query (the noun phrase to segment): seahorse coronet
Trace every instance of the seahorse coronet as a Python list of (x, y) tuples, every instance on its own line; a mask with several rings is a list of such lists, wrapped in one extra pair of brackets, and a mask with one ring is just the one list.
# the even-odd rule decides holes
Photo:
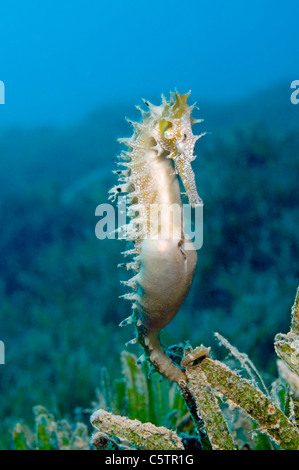
[[(118, 176), (118, 184), (110, 190), (110, 199), (115, 200), (118, 195), (125, 195), (129, 208), (127, 212), (130, 222), (121, 228), (127, 241), (133, 242), (133, 249), (129, 249), (123, 253), (125, 258), (130, 257), (122, 266), (134, 272), (133, 277), (122, 283), (131, 290), (122, 297), (132, 303), (132, 315), (120, 324), (122, 326), (134, 323), (138, 334), (135, 340), (142, 345), (147, 356), (158, 371), (168, 379), (177, 382), (185, 379), (184, 371), (166, 356), (159, 339), (159, 332), (172, 320), (179, 310), (191, 286), (197, 261), (197, 255), (191, 241), (184, 232), (181, 192), (179, 178), (182, 182), (191, 207), (203, 203), (198, 195), (191, 163), (195, 159), (194, 152), (195, 142), (205, 134), (193, 135), (191, 127), (202, 120), (193, 118), (190, 114), (196, 105), (190, 106), (186, 102), (191, 92), (182, 95), (177, 92), (171, 93), (169, 102), (162, 94), (162, 103), (159, 107), (144, 100), (147, 110), (137, 107), (141, 113), (141, 120), (137, 122), (128, 121), (133, 127), (132, 137), (117, 139), (128, 148), (122, 151), (117, 165), (122, 168), (114, 173)], [(188, 241), (189, 250), (185, 249)]]

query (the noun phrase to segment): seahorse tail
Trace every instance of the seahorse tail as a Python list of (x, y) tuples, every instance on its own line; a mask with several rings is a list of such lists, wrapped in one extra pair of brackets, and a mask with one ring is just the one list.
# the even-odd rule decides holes
[(137, 339), (142, 345), (146, 355), (149, 359), (152, 364), (159, 373), (167, 379), (173, 382), (186, 382), (187, 380), (184, 370), (177, 365), (173, 363), (171, 359), (167, 356), (161, 344), (159, 332), (155, 331), (147, 331), (143, 324), (141, 325), (138, 321), (139, 325), (137, 325), (138, 338)]

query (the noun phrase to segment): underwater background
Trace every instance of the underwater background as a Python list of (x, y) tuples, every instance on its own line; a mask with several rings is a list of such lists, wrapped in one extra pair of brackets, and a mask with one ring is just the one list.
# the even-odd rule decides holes
[[(32, 421), (32, 406), (43, 405), (60, 416), (81, 417), (95, 399), (103, 366), (114, 379), (120, 376), (120, 354), (134, 332), (117, 326), (129, 313), (130, 305), (118, 297), (125, 292), (119, 281), (125, 276), (117, 267), (125, 244), (117, 240), (98, 240), (95, 235), (95, 207), (107, 201), (108, 191), (116, 181), (112, 173), (121, 147), (116, 139), (131, 135), (131, 128), (124, 118), (139, 119), (140, 114), (135, 107), (145, 98), (158, 105), (162, 92), (168, 99), (170, 91), (192, 92), (188, 102), (196, 101), (199, 108), (193, 116), (205, 119), (194, 132), (208, 132), (196, 145), (197, 158), (194, 163), (198, 192), (204, 203), (203, 245), (198, 254), (198, 263), (192, 288), (179, 313), (161, 335), (167, 346), (189, 340), (193, 346), (205, 344), (221, 357), (212, 332), (218, 332), (251, 358), (266, 378), (277, 375), (273, 341), (276, 332), (288, 332), (290, 310), (299, 280), (299, 191), (299, 105), (291, 103), (291, 82), (299, 79), (299, 5), (297, 1), (188, 1), (115, 2), (54, 0), (46, 2), (12, 0), (1, 6), (0, 54), (0, 77), (5, 87), (5, 104), (0, 106), (0, 340), (5, 344), (5, 364), (0, 364), (0, 448), (12, 448), (11, 429), (18, 420)], [(138, 354), (138, 345), (130, 349)]]

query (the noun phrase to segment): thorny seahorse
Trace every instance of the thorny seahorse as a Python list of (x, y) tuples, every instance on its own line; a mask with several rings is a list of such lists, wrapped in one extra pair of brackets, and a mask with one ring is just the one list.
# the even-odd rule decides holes
[[(187, 104), (189, 93), (181, 95), (177, 92), (170, 94), (169, 103), (162, 95), (162, 104), (158, 107), (144, 100), (148, 111), (138, 108), (142, 114), (141, 122), (133, 123), (134, 131), (132, 137), (118, 140), (127, 146), (128, 150), (120, 153), (118, 165), (123, 168), (115, 172), (119, 177), (119, 183), (110, 190), (110, 199), (115, 200), (117, 195), (125, 193), (126, 203), (130, 205), (128, 215), (131, 221), (124, 228), (127, 240), (133, 242), (133, 249), (123, 252), (124, 256), (133, 256), (130, 262), (120, 264), (134, 271), (133, 278), (122, 282), (132, 290), (123, 297), (132, 301), (132, 314), (119, 325), (135, 324), (137, 331), (137, 338), (128, 343), (139, 342), (143, 347), (146, 356), (160, 373), (169, 380), (176, 382), (186, 381), (184, 370), (167, 356), (160, 342), (159, 333), (176, 315), (191, 286), (197, 261), (196, 249), (185, 249), (187, 239), (181, 219), (171, 216), (171, 208), (175, 206), (182, 209), (181, 191), (178, 176), (183, 184), (189, 203), (193, 207), (203, 203), (198, 195), (191, 163), (196, 158), (193, 154), (195, 142), (205, 134), (194, 136), (191, 129), (192, 125), (203, 120), (194, 119), (191, 114), (194, 107)], [(152, 208), (160, 205), (169, 209), (165, 212), (154, 220)], [(165, 228), (169, 230), (169, 238), (159, 236)]]

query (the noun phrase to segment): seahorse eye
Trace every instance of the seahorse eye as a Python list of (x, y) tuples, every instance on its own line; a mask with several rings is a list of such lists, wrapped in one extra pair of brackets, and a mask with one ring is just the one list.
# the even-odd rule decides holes
[(161, 119), (159, 123), (159, 127), (160, 133), (161, 136), (167, 138), (165, 139), (170, 139), (174, 137), (174, 135), (171, 122), (165, 119)]
[(170, 130), (166, 130), (164, 133), (164, 137), (167, 139), (172, 139), (176, 136), (175, 135), (172, 129), (168, 129)]

